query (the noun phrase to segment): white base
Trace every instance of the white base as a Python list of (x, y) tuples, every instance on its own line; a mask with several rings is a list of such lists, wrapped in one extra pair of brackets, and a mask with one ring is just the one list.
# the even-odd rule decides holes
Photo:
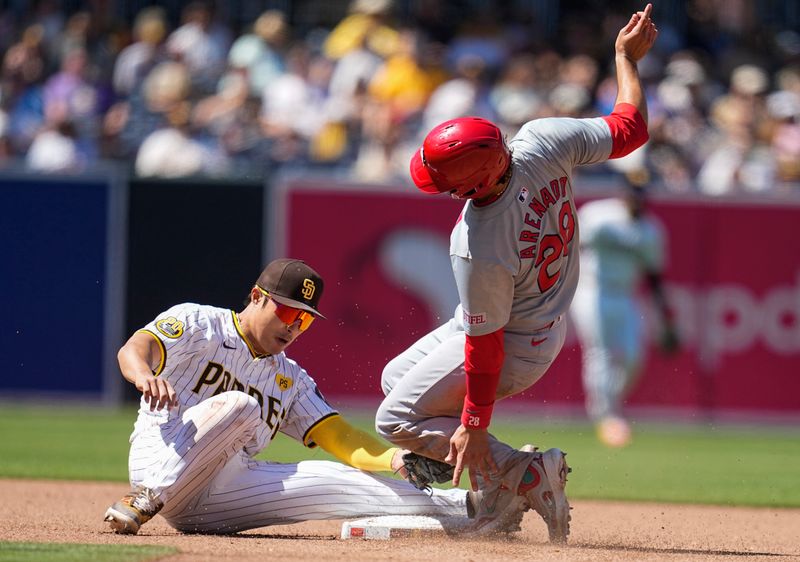
[(464, 524), (465, 518), (461, 517), (442, 517), (436, 518), (424, 516), (381, 516), (344, 522), (342, 526), (341, 539), (356, 539), (388, 540), (393, 538), (443, 536), (447, 534), (446, 529), (456, 529)]

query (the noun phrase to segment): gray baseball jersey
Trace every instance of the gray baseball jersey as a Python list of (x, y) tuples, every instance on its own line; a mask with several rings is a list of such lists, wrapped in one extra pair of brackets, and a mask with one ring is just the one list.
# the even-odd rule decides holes
[[(433, 458), (443, 459), (449, 452), (449, 439), (458, 426), (466, 389), (465, 367), (465, 334), (480, 336), (503, 328), (505, 356), (496, 393), (496, 400), (522, 392), (542, 377), (563, 346), (567, 326), (561, 320), (572, 300), (579, 275), (578, 232), (572, 188), (572, 171), (575, 166), (607, 160), (612, 150), (611, 130), (603, 118), (580, 119), (551, 118), (532, 121), (525, 125), (510, 143), (514, 169), (509, 185), (498, 200), (482, 208), (468, 200), (451, 234), (450, 255), (460, 300), (453, 319), (420, 339), (383, 368), (382, 388), (386, 396), (376, 415), (377, 432), (398, 446), (408, 448)], [(495, 461), (501, 466), (514, 456), (514, 449), (491, 436), (489, 445)]]
[(471, 335), (484, 335), (504, 327), (507, 333), (529, 334), (549, 324), (566, 312), (575, 292), (579, 273), (578, 250), (578, 231), (572, 187), (572, 171), (575, 166), (599, 162), (608, 158), (612, 148), (611, 130), (603, 118), (582, 119), (548, 118), (528, 122), (510, 142), (514, 169), (509, 186), (498, 201), (481, 208), (468, 200), (451, 235), (451, 259), (462, 308), (456, 312), (462, 315), (465, 331)]

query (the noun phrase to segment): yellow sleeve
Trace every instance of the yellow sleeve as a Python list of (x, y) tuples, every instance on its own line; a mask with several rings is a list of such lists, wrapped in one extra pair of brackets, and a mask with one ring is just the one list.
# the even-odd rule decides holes
[(342, 416), (338, 415), (326, 419), (313, 428), (307, 437), (307, 441), (313, 441), (323, 449), (343, 462), (361, 470), (372, 471), (392, 471), (391, 461), (397, 449), (381, 442), (375, 437), (351, 425)]

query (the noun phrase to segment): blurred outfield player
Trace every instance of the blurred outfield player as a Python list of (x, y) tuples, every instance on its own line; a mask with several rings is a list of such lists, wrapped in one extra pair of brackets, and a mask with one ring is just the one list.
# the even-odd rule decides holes
[(646, 280), (658, 312), (662, 331), (660, 342), (665, 352), (675, 351), (678, 342), (662, 289), (662, 274), (665, 252), (665, 237), (662, 226), (654, 217), (646, 212), (645, 188), (631, 183), (627, 185), (625, 196), (588, 202), (578, 212), (581, 229), (581, 272), (575, 298), (570, 310), (582, 348), (583, 366), (582, 374), (588, 415), (596, 425), (598, 437), (604, 444), (613, 447), (624, 447), (631, 441), (631, 430), (621, 411), (622, 402), (632, 388), (640, 371), (644, 347), (643, 313), (637, 301), (637, 290), (642, 279)]
[[(105, 519), (116, 532), (134, 534), (159, 511), (171, 526), (183, 532), (228, 533), (275, 524), (370, 515), (419, 515), (464, 516), (467, 530), (477, 534), (494, 530), (487, 519), (468, 521), (481, 495), (461, 490), (419, 490), (407, 482), (361, 471), (404, 471), (400, 451), (351, 426), (328, 404), (307, 372), (285, 355), (284, 350), (308, 328), (317, 315), (324, 282), (314, 270), (300, 260), (282, 259), (269, 263), (251, 290), (243, 312), (190, 303), (173, 306), (131, 337), (118, 353), (122, 375), (142, 392), (139, 414), (130, 440), (129, 473), (132, 491), (107, 509)], [(351, 466), (325, 461), (305, 461), (294, 464), (273, 463), (252, 458), (269, 445), (279, 431), (310, 447), (318, 445)]]
[(453, 319), (422, 338), (384, 367), (381, 386), (386, 396), (376, 415), (377, 431), (394, 444), (428, 457), (454, 465), (453, 484), (458, 485), (463, 469), (468, 467), (472, 488), (484, 491), (477, 517), (500, 510), (511, 512), (533, 508), (546, 520), (551, 540), (565, 541), (569, 532), (569, 506), (565, 492), (567, 466), (562, 451), (553, 448), (543, 453), (515, 449), (497, 440), (488, 431), (495, 401), (518, 393), (534, 384), (545, 372), (562, 348), (565, 334), (564, 320), (579, 278), (579, 238), (571, 178), (574, 167), (624, 156), (642, 145), (648, 139), (646, 103), (636, 64), (650, 49), (657, 36), (649, 4), (621, 29), (615, 43), (618, 92), (615, 108), (609, 116), (587, 119), (549, 118), (530, 121), (507, 145), (500, 130), (492, 122), (472, 117), (454, 119), (435, 126), (411, 161), (411, 177), (418, 188), (427, 193), (444, 193), (467, 200), (450, 238), (450, 255), (460, 300)]

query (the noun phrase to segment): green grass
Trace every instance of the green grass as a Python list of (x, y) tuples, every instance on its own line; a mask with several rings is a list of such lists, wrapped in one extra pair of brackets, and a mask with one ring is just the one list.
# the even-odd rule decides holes
[[(777, 428), (749, 428), (646, 424), (635, 424), (634, 444), (624, 450), (608, 450), (595, 439), (593, 428), (586, 425), (567, 427), (548, 426), (541, 433), (541, 441), (533, 443), (543, 448), (556, 446), (568, 452), (567, 459), (573, 470), (569, 480), (570, 497), (582, 498), (784, 507), (800, 507), (800, 488), (796, 485), (800, 472), (800, 432)], [(496, 434), (510, 444), (520, 445), (531, 440), (530, 429), (527, 434), (517, 426), (503, 425)]]
[[(783, 428), (689, 425), (636, 424), (634, 445), (621, 451), (608, 450), (598, 443), (590, 426), (578, 423), (500, 418), (493, 425), (493, 431), (501, 439), (516, 447), (531, 442), (543, 449), (556, 446), (568, 452), (568, 460), (573, 469), (569, 486), (570, 497), (588, 499), (607, 499), (785, 507), (800, 507), (800, 487), (796, 484), (800, 469), (800, 431)], [(133, 408), (109, 411), (65, 407), (56, 409), (43, 407), (3, 406), (0, 410), (0, 477), (126, 481), (128, 438), (136, 415)], [(280, 436), (261, 457), (280, 462), (294, 462), (307, 458), (332, 460), (324, 451), (307, 449), (287, 438)], [(347, 416), (354, 423), (371, 432), (372, 420), (368, 415)]]
[(127, 468), (128, 440), (136, 414), (132, 408), (116, 411), (98, 411), (88, 407), (31, 407), (3, 405), (0, 409), (0, 476), (16, 478), (46, 478), (88, 480), (127, 480)]
[(170, 547), (142, 545), (99, 545), (56, 543), (4, 542), (0, 543), (0, 562), (136, 562), (156, 559), (177, 552), (177, 549)]

